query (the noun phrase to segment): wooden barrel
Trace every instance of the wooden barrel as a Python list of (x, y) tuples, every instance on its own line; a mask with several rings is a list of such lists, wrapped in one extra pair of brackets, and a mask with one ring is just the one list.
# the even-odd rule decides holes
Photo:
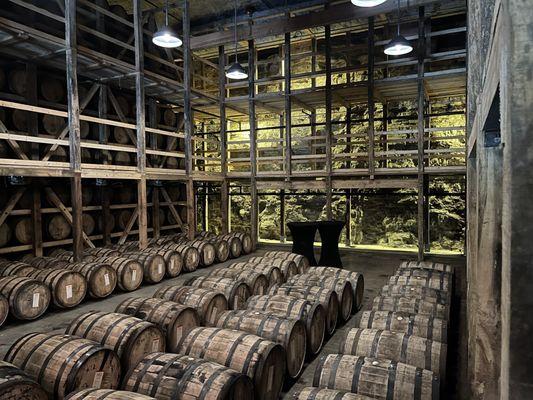
[(120, 127), (114, 127), (113, 130), (113, 137), (116, 142), (120, 144), (126, 144), (130, 143), (129, 134), (128, 136), (127, 130), (126, 128)]
[(186, 284), (194, 287), (209, 288), (214, 291), (223, 293), (228, 301), (228, 304), (231, 309), (242, 309), (246, 308), (246, 303), (251, 294), (250, 288), (248, 286), (243, 280), (237, 280), (229, 278), (214, 276), (202, 276), (200, 277), (195, 277), (189, 280)]
[(232, 234), (240, 240), (241, 240), (242, 246), (242, 252), (245, 254), (250, 254), (253, 250), (253, 244), (252, 237), (247, 233), (235, 232), (230, 233)]
[(82, 400), (80, 399), (89, 400), (155, 400), (154, 398), (142, 394), (126, 391), (106, 389), (101, 389), (89, 388), (91, 389), (86, 389), (75, 392), (66, 397), (67, 400)]
[(126, 299), (116, 307), (115, 312), (130, 315), (152, 323), (158, 326), (166, 336), (166, 350), (173, 353), (177, 352), (179, 342), (194, 328), (200, 325), (200, 319), (197, 312), (194, 308), (173, 302), (156, 298), (143, 298), (139, 297)]
[(401, 332), (444, 343), (447, 343), (447, 321), (442, 319), (432, 317), (418, 314), (410, 314), (402, 312), (380, 311), (366, 311), (362, 313), (359, 328), (369, 328)]
[(163, 257), (157, 254), (149, 253), (133, 252), (135, 253), (123, 253), (122, 257), (132, 259), (138, 262), (142, 265), (143, 269), (143, 281), (150, 283), (157, 283), (161, 281), (164, 277), (166, 272), (166, 268), (165, 261)]
[(202, 266), (209, 266), (213, 264), (215, 260), (216, 256), (216, 250), (214, 245), (208, 242), (200, 240), (188, 241), (187, 239), (183, 239), (182, 243), (186, 244), (197, 249), (200, 256), (200, 260), (199, 264)]
[(40, 281), (30, 278), (18, 277), (8, 277), (0, 278), (0, 294), (4, 296), (8, 301), (9, 305), (10, 314), (16, 318), (22, 320), (32, 320), (41, 316), (48, 308), (51, 298), (51, 294), (47, 285)]
[(227, 268), (230, 269), (234, 269), (242, 271), (253, 271), (262, 273), (266, 275), (269, 281), (270, 285), (279, 284), (283, 283), (283, 276), (279, 268), (271, 265), (263, 264), (250, 264), (246, 262), (231, 263)]
[(74, 335), (98, 342), (107, 348), (113, 349), (120, 358), (123, 370), (126, 371), (135, 366), (147, 353), (165, 351), (165, 337), (160, 328), (153, 324), (131, 316), (115, 313), (90, 312), (81, 315), (69, 324), (65, 331), (66, 334)]
[(307, 340), (307, 352), (312, 355), (319, 353), (323, 343), (325, 334), (325, 309), (318, 303), (312, 303), (306, 300), (296, 298), (296, 297), (280, 295), (266, 295), (262, 296), (251, 296), (247, 304), (248, 309), (267, 312), (281, 317), (301, 320), (305, 324)]
[(216, 238), (204, 239), (205, 240), (212, 244), (215, 248), (216, 261), (219, 263), (225, 262), (229, 258), (230, 252), (230, 247), (228, 242), (224, 240), (221, 240), (215, 237)]
[(387, 359), (408, 364), (420, 368), (429, 370), (440, 376), (445, 376), (446, 358), (446, 352), (447, 348), (446, 344), (439, 342), (401, 332), (394, 332), (386, 330), (354, 328), (345, 332), (340, 344), (339, 349), (339, 354), (348, 354), (358, 356), (366, 356), (374, 358)]
[[(59, 260), (70, 262), (75, 262), (75, 258), (72, 251), (66, 251), (68, 250), (58, 248), (51, 252), (50, 256), (58, 259)], [(84, 252), (83, 255), (83, 261), (89, 262), (94, 261), (98, 258)]]
[(14, 261), (5, 260), (0, 263), (0, 276), (4, 277), (15, 276), (27, 276), (33, 272), (37, 270), (36, 268), (27, 263)]
[[(115, 98), (123, 115), (127, 117), (130, 114), (131, 108), (130, 102), (124, 96), (116, 95)], [(111, 113), (115, 113), (116, 111), (113, 105), (109, 103), (110, 111)]]
[(0, 225), (0, 247), (7, 245), (10, 241), (12, 237), (12, 232), (10, 227), (5, 223), (4, 223)]
[(89, 236), (93, 234), (95, 229), (96, 224), (94, 219), (91, 215), (87, 214), (83, 214), (82, 217), (82, 228), (84, 233)]
[(296, 263), (292, 261), (283, 260), (278, 258), (256, 257), (252, 257), (246, 260), (249, 264), (263, 264), (275, 266), (279, 268), (282, 273), (284, 282), (293, 276), (297, 275), (298, 271)]
[(433, 400), (438, 399), (440, 382), (437, 375), (430, 371), (421, 369), (410, 365), (389, 360), (338, 354), (330, 354), (321, 357), (316, 368), (313, 381), (313, 386), (318, 387), (346, 391), (368, 396), (379, 399), (396, 400)]
[(339, 313), (339, 303), (337, 295), (334, 291), (316, 286), (294, 286), (285, 284), (280, 286), (276, 285), (271, 288), (269, 294), (286, 295), (307, 300), (313, 303), (319, 302), (324, 307), (326, 322), (326, 333), (332, 335), (337, 325)]
[(200, 260), (200, 254), (197, 249), (189, 245), (185, 244), (168, 243), (160, 247), (176, 251), (181, 254), (183, 261), (183, 270), (186, 272), (192, 272), (196, 270), (199, 264)]
[(64, 101), (66, 92), (63, 82), (62, 82), (57, 79), (47, 77), (41, 80), (40, 89), (42, 97), (49, 102), (60, 103)]
[(42, 270), (37, 269), (25, 275), (26, 276), (40, 281), (46, 284), (49, 288), (52, 295), (52, 300), (55, 307), (62, 308), (71, 308), (77, 306), (84, 299), (87, 292), (87, 283), (83, 275), (77, 272), (66, 269), (46, 269)]
[(116, 151), (114, 157), (114, 164), (117, 165), (127, 166), (131, 164), (132, 162), (132, 156), (130, 156), (130, 153), (122, 151)]
[(143, 278), (143, 269), (140, 263), (134, 260), (120, 257), (100, 257), (99, 262), (108, 264), (115, 270), (118, 279), (117, 283), (119, 288), (124, 291), (132, 291), (137, 289), (141, 285)]
[(299, 254), (283, 251), (269, 251), (264, 254), (264, 257), (271, 258), (276, 258), (295, 262), (297, 266), (299, 275), (308, 272), (309, 267), (309, 263), (308, 259), (304, 256)]
[(67, 147), (59, 146), (51, 153), (50, 161), (64, 162), (68, 162), (69, 160), (68, 149)]
[(17, 94), (21, 96), (26, 96), (26, 86), (27, 88), (26, 81), (27, 83), (26, 76), (26, 69), (14, 69), (8, 72), (8, 77), (8, 81), (7, 79), (9, 89), (11, 92)]
[(168, 249), (148, 248), (143, 250), (144, 253), (149, 252), (160, 256), (164, 258), (165, 264), (165, 276), (168, 278), (173, 278), (177, 276), (181, 273), (183, 266), (183, 259), (180, 253), (176, 251)]
[(94, 386), (104, 388), (117, 388), (120, 380), (120, 362), (116, 354), (98, 343), (85, 339), (68, 335), (53, 335), (37, 333), (30, 333), (18, 339), (9, 349), (4, 359), (21, 369), (38, 382), (51, 398), (58, 399), (64, 399), (65, 395), (78, 389)]
[(188, 286), (169, 286), (158, 289), (152, 297), (173, 301), (194, 308), (200, 317), (202, 326), (214, 326), (220, 314), (228, 309), (228, 303), (224, 295), (212, 290)]
[(215, 270), (210, 273), (210, 276), (224, 277), (229, 278), (233, 278), (236, 280), (241, 280), (245, 282), (248, 286), (252, 295), (261, 295), (266, 294), (270, 285), (268, 279), (266, 275), (260, 272), (256, 272), (249, 270), (244, 270), (228, 269), (220, 268)]
[(25, 133), (28, 131), (28, 121), (30, 118), (30, 113), (22, 110), (16, 109), (12, 111), (11, 116), (12, 122), (14, 127), (16, 131), (19, 131)]
[(16, 223), (15, 228), (15, 237), (19, 243), (24, 244), (32, 244), (33, 233), (32, 235), (33, 230), (31, 218), (22, 218)]
[[(0, 326), (2, 326), (5, 321), (6, 320), (9, 313), (9, 303), (6, 297), (5, 296), (0, 294)], [(0, 385), (0, 390), (1, 388), (1, 383)], [(1, 376), (0, 379), (1, 381)]]
[(66, 124), (66, 120), (64, 118), (49, 114), (44, 114), (42, 117), (42, 125), (45, 132), (51, 135), (57, 136), (62, 131)]
[(405, 312), (411, 314), (419, 314), (447, 320), (449, 319), (449, 307), (445, 304), (438, 303), (433, 301), (429, 301), (419, 298), (398, 297), (384, 296), (378, 296), (374, 298), (372, 309), (378, 311), (394, 311)]
[[(113, 231), (115, 227), (115, 217), (112, 215), (114, 214), (110, 214), (108, 219), (106, 221), (110, 228), (110, 232), (114, 232)], [(98, 217), (98, 230), (101, 232), (103, 232), (104, 228), (104, 222), (103, 217), (104, 216), (100, 215)]]
[(343, 322), (349, 319), (353, 309), (353, 288), (349, 281), (345, 279), (326, 276), (320, 276), (309, 273), (295, 276), (291, 278), (287, 282), (286, 284), (298, 286), (317, 286), (335, 291), (339, 300), (339, 316)]
[(31, 254), (26, 256), (22, 260), (27, 263), (37, 268), (45, 269), (46, 268), (64, 268), (70, 264), (67, 260), (62, 260), (52, 257), (33, 257)]
[(217, 328), (195, 328), (181, 343), (179, 352), (194, 357), (199, 357), (229, 367), (250, 377), (254, 384), (254, 398), (260, 400), (271, 400), (278, 399), (284, 378), (285, 368), (285, 354), (282, 346), (255, 335), (233, 330)]
[(6, 76), (4, 71), (1, 67), (0, 70), (0, 90), (3, 89), (6, 81)]
[(168, 108), (163, 111), (162, 115), (163, 119), (163, 122), (165, 125), (174, 127), (176, 124), (177, 119), (176, 116), (175, 112), (171, 109)]
[(124, 377), (124, 389), (133, 391), (152, 396), (159, 400), (191, 399), (204, 400), (224, 400), (253, 399), (253, 386), (250, 378), (245, 375), (217, 363), (185, 355), (161, 353), (153, 353), (148, 355), (132, 370)]
[(101, 247), (97, 247), (95, 248), (89, 248), (84, 250), (84, 255), (91, 255), (95, 257), (120, 257), (121, 253), (118, 251), (114, 249)]
[(65, 239), (69, 237), (71, 233), (71, 226), (65, 218), (61, 214), (57, 214), (51, 217), (47, 225), (47, 230), (50, 237), (55, 240), (61, 240)]
[(68, 269), (79, 273), (83, 275), (87, 283), (88, 294), (93, 298), (104, 298), (110, 295), (115, 290), (117, 283), (117, 273), (109, 264), (98, 262), (79, 262), (68, 264)]
[(362, 274), (357, 272), (345, 270), (340, 268), (328, 267), (314, 267), (309, 269), (309, 272), (316, 275), (327, 276), (338, 278), (346, 279), (351, 283), (354, 294), (354, 306), (352, 310), (354, 313), (361, 308), (364, 295), (364, 278)]
[(228, 241), (230, 250), (230, 255), (232, 258), (236, 258), (240, 256), (243, 250), (242, 247), (242, 243), (240, 239), (232, 234), (225, 234), (218, 237), (222, 240)]
[(449, 292), (434, 289), (424, 286), (398, 285), (392, 285), (384, 285), (381, 290), (381, 294), (384, 296), (403, 297), (411, 297), (422, 298), (435, 299), (436, 302), (450, 304), (451, 301)]
[(23, 371), (12, 364), (4, 361), (0, 361), (0, 390), (1, 398), (5, 400), (48, 400), (48, 397), (45, 391), (31, 378)]
[(414, 261), (405, 261), (400, 264), (399, 269), (421, 269), (425, 270), (445, 272), (454, 274), (453, 266), (448, 264), (426, 261), (420, 261), (422, 262)]
[(353, 393), (346, 392), (337, 390), (320, 388), (312, 387), (305, 387), (305, 388), (298, 390), (293, 394), (292, 399), (295, 400), (371, 400), (376, 398), (374, 397), (369, 397)]
[(123, 209), (125, 210), (121, 210), (118, 214), (117, 223), (120, 229), (123, 230), (125, 229), (132, 215), (132, 211), (127, 209)]
[(306, 333), (304, 323), (297, 319), (290, 319), (278, 317), (262, 312), (251, 310), (240, 310), (236, 311), (228, 311), (220, 315), (217, 323), (217, 327), (247, 332), (280, 344), (285, 348), (287, 373), (292, 378), (298, 377), (303, 368), (306, 352)]
[(423, 286), (449, 292), (451, 291), (451, 281), (450, 276), (442, 273), (434, 273), (430, 271), (410, 269), (411, 270), (401, 270), (397, 271), (397, 275), (391, 276), (388, 284), (397, 285)]

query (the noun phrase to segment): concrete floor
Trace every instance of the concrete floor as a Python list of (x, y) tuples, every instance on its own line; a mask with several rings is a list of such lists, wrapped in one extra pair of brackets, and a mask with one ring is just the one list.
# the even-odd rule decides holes
[[(132, 293), (117, 293), (104, 300), (98, 301), (86, 301), (74, 309), (57, 311), (51, 309), (41, 318), (35, 321), (22, 323), (15, 321), (8, 321), (0, 330), (0, 357), (3, 357), (13, 342), (21, 336), (31, 332), (62, 333), (69, 323), (80, 314), (92, 311), (113, 312), (118, 304), (129, 297), (150, 297), (159, 287), (181, 283), (193, 276), (203, 275), (217, 268), (223, 268), (235, 259), (228, 262), (201, 269), (191, 273), (153, 285), (144, 286)], [(444, 398), (455, 399), (463, 398), (461, 387), (465, 387), (466, 344), (464, 300), (465, 286), (463, 281), (465, 261), (463, 257), (448, 257), (444, 259), (431, 258), (435, 261), (444, 261), (458, 266), (456, 281), (462, 284), (456, 284), (455, 296), (456, 310), (456, 318), (451, 324), (453, 337), (449, 344), (448, 371), (453, 371), (448, 377)], [(372, 299), (377, 295), (380, 289), (394, 272), (399, 263), (404, 260), (413, 259), (414, 254), (404, 253), (365, 252), (342, 249), (341, 254), (345, 269), (356, 271), (363, 273), (365, 280), (365, 292), (363, 306), (363, 311), (371, 308)], [(338, 353), (339, 342), (345, 331), (359, 325), (360, 312), (336, 330), (332, 337), (328, 338), (320, 354), (307, 364), (301, 376), (297, 381), (287, 382), (283, 390), (282, 398), (289, 399), (297, 389), (307, 386), (312, 386), (313, 374), (321, 354)], [(255, 253), (239, 258), (238, 262), (250, 257), (263, 254), (265, 251), (285, 247), (268, 245), (259, 247)]]

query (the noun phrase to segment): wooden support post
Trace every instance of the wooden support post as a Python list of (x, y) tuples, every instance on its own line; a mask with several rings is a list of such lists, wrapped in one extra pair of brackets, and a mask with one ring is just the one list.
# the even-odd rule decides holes
[[(111, 219), (110, 202), (110, 195), (106, 180), (101, 180), (99, 183), (100, 199), (102, 209), (101, 214), (102, 227), (103, 243), (105, 247), (112, 243), (111, 234), (112, 227), (109, 223)], [(99, 118), (106, 119), (107, 117), (108, 103), (108, 90), (107, 86), (103, 84), (99, 84), (98, 113)], [(101, 144), (106, 144), (108, 140), (108, 126), (104, 124), (98, 124), (98, 142)], [(97, 152), (98, 161), (103, 164), (107, 164), (108, 161), (105, 156), (101, 158), (102, 152)]]
[(326, 149), (326, 213), (328, 221), (333, 219), (332, 206), (332, 166), (333, 162), (332, 157), (332, 138), (333, 134), (332, 129), (332, 88), (331, 73), (332, 69), (331, 62), (331, 29), (330, 25), (326, 25), (325, 28), (325, 91), (325, 119)]
[(159, 217), (160, 209), (160, 198), (159, 187), (156, 186), (152, 188), (152, 216), (153, 238), (160, 238), (160, 229), (161, 229)]
[(424, 232), (424, 252), (431, 252), (431, 246), (430, 223), (430, 184), (429, 186), (430, 180), (428, 174), (423, 174), (423, 193), (425, 201), (424, 202), (424, 209), (423, 214), (424, 222), (423, 220)]
[(368, 124), (368, 170), (370, 179), (374, 179), (375, 169), (375, 151), (374, 142), (375, 138), (374, 117), (375, 112), (374, 95), (374, 18), (371, 17), (368, 20), (368, 74), (367, 78), (368, 98), (368, 113), (369, 117)]
[[(385, 133), (388, 129), (388, 103), (384, 100), (383, 107), (383, 118), (382, 129)], [(382, 151), (387, 152), (384, 154), (387, 154), (388, 150), (388, 140), (387, 135), (382, 135), (381, 138)], [(384, 168), (388, 168), (388, 156), (385, 156), (385, 158), (380, 165)]]
[(80, 116), (78, 92), (77, 77), (77, 53), (76, 30), (76, 0), (65, 0), (65, 23), (66, 67), (68, 106), (69, 139), (70, 159), (70, 166), (74, 175), (71, 179), (72, 226), (73, 236), (73, 253), (75, 261), (81, 261), (82, 257), (83, 249), (82, 210), (81, 156), (80, 137)]
[(186, 185), (186, 191), (188, 235), (189, 239), (193, 239), (196, 234), (196, 211), (195, 202), (194, 183), (192, 178), (193, 166), (193, 148), (192, 144), (193, 124), (193, 118), (191, 104), (192, 74), (192, 58), (190, 46), (190, 0), (184, 0), (183, 5), (183, 47), (184, 69), (184, 121), (185, 143), (185, 167), (188, 178)]
[(425, 124), (424, 116), (425, 102), (424, 79), (424, 63), (426, 46), (425, 41), (425, 30), (424, 26), (425, 12), (424, 7), (419, 7), (418, 32), (419, 37), (418, 42), (418, 75), (417, 80), (418, 102), (418, 121), (417, 125), (418, 135), (418, 150), (417, 154), (418, 176), (417, 216), (418, 226), (418, 260), (421, 261), (424, 259), (425, 240), (425, 220), (424, 213), (425, 209), (424, 182), (424, 133)]
[(346, 192), (346, 212), (345, 216), (346, 226), (345, 244), (347, 247), (351, 247), (351, 239), (352, 235), (351, 224), (352, 219), (351, 218), (352, 209), (351, 204), (351, 189), (347, 189)]
[(288, 182), (292, 174), (292, 143), (291, 139), (292, 123), (292, 112), (291, 89), (291, 40), (290, 33), (285, 33), (284, 46), (284, 81), (285, 83), (284, 88), (285, 104), (284, 106), (285, 122), (285, 178)]
[(347, 106), (346, 111), (346, 136), (347, 134), (345, 153), (351, 154), (350, 155), (349, 157), (345, 163), (345, 168), (350, 169), (352, 164), (352, 161), (351, 156), (352, 149), (351, 142), (352, 142), (351, 138), (352, 118), (351, 120), (352, 108)]
[(207, 182), (204, 182), (203, 185), (204, 190), (203, 205), (203, 209), (202, 230), (204, 231), (208, 231), (209, 227), (208, 219), (209, 217), (209, 203), (208, 199), (209, 189)]
[(280, 241), (283, 243), (287, 242), (286, 241), (286, 217), (285, 196), (285, 190), (281, 188), (280, 193)]
[(221, 217), (222, 233), (229, 233), (229, 182), (227, 178), (228, 169), (227, 156), (227, 123), (226, 118), (225, 95), (226, 94), (225, 87), (226, 83), (225, 70), (226, 59), (224, 46), (219, 46), (218, 72), (219, 76), (219, 103), (220, 125), (220, 141), (221, 163), (221, 170), (223, 178), (221, 185)]
[(250, 40), (248, 43), (248, 88), (249, 110), (250, 140), (250, 149), (251, 177), (250, 185), (251, 201), (251, 233), (254, 249), (257, 244), (259, 236), (258, 227), (258, 205), (257, 184), (256, 180), (257, 172), (257, 136), (256, 129), (255, 96), (255, 62), (256, 54), (254, 41)]
[(147, 207), (146, 158), (146, 138), (145, 99), (144, 76), (144, 59), (142, 15), (142, 0), (133, 0), (134, 8), (133, 12), (135, 44), (135, 75), (136, 109), (136, 134), (137, 156), (137, 169), (140, 174), (140, 178), (137, 184), (137, 198), (138, 218), (139, 240), (139, 248), (142, 250), (148, 246)]

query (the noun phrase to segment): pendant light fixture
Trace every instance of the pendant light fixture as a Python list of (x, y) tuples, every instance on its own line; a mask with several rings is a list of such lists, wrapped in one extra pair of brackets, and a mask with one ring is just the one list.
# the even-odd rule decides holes
[(352, 4), (356, 5), (354, 6), (365, 7), (374, 7), (379, 5), (387, 1), (388, 0), (351, 0)]
[(398, 0), (398, 19), (397, 32), (397, 36), (393, 39), (385, 46), (384, 51), (385, 54), (394, 56), (403, 55), (410, 53), (414, 49), (410, 43), (405, 37), (400, 34), (400, 0)]
[(165, 26), (158, 30), (153, 36), (152, 41), (155, 45), (166, 48), (174, 48), (182, 46), (182, 41), (174, 31), (169, 25), (168, 16), (169, 9), (168, 0), (166, 0), (165, 5)]
[(237, 3), (235, 0), (235, 22), (234, 31), (235, 53), (235, 62), (229, 66), (226, 72), (226, 77), (230, 79), (239, 80), (245, 79), (249, 76), (246, 71), (238, 61), (237, 44), (238, 46), (237, 39)]

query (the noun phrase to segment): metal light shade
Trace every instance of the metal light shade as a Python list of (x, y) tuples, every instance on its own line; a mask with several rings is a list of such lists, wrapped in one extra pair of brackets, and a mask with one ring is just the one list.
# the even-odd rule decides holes
[(413, 48), (409, 41), (402, 35), (398, 35), (387, 44), (384, 49), (384, 53), (388, 55), (395, 56), (407, 54), (411, 52)]
[(247, 72), (246, 72), (239, 62), (235, 62), (227, 69), (226, 73), (226, 77), (230, 79), (246, 79), (248, 76)]
[(182, 41), (172, 29), (168, 26), (164, 26), (164, 27), (157, 31), (154, 35), (152, 41), (155, 45), (166, 48), (174, 48), (182, 46)]
[(362, 7), (374, 7), (379, 5), (387, 1), (388, 0), (351, 0), (352, 3), (357, 6)]

